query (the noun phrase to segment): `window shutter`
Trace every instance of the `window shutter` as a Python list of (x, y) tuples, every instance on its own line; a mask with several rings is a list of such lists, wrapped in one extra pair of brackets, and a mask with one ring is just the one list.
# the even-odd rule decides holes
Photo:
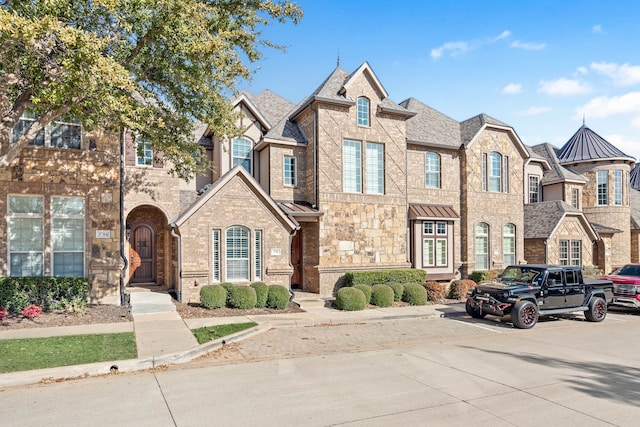
[(163, 166), (163, 153), (159, 151), (157, 152), (154, 151), (154, 160), (153, 167), (156, 168), (162, 168)]
[(487, 191), (488, 167), (487, 169), (487, 154), (483, 152), (482, 157), (482, 173), (481, 171), (482, 177), (481, 176), (482, 183), (482, 191)]
[(126, 132), (124, 137), (125, 141), (125, 164), (128, 166), (136, 166), (136, 158), (137, 154), (136, 152), (136, 148), (133, 136), (131, 132)]
[(503, 192), (508, 193), (509, 191), (509, 177), (508, 156), (504, 156), (503, 159), (503, 166), (502, 170), (503, 178), (502, 176), (503, 188)]

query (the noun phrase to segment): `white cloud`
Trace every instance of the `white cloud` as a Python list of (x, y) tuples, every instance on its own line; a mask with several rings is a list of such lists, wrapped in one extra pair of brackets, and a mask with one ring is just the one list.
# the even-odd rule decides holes
[(586, 105), (576, 108), (576, 114), (581, 116), (584, 114), (588, 117), (595, 117), (599, 118), (622, 114), (635, 114), (640, 115), (640, 92), (630, 92), (624, 95), (611, 97), (605, 96), (597, 97), (591, 100)]
[(513, 42), (512, 42), (510, 46), (514, 48), (520, 48), (526, 50), (541, 50), (547, 47), (545, 43), (541, 43), (523, 42), (517, 40)]
[(633, 157), (636, 157), (638, 149), (640, 146), (640, 140), (633, 140), (626, 137), (628, 136), (617, 134), (611, 134), (603, 137), (613, 145), (624, 153)]
[(467, 43), (463, 41), (459, 41), (457, 42), (448, 42), (437, 48), (431, 49), (431, 57), (434, 59), (439, 59), (445, 52), (449, 51), (451, 56), (456, 56), (461, 54), (470, 49)]
[(583, 66), (579, 67), (578, 67), (576, 71), (577, 74), (588, 74), (588, 72), (589, 72), (587, 68)]
[(518, 83), (510, 83), (503, 88), (502, 91), (503, 94), (512, 94), (510, 95), (520, 94), (522, 91), (522, 85)]
[(592, 27), (592, 32), (595, 34), (604, 32), (603, 31), (602, 25), (598, 24)]
[(592, 90), (588, 84), (580, 82), (579, 80), (573, 80), (564, 78), (560, 78), (553, 81), (541, 81), (539, 84), (538, 92), (544, 93), (550, 95), (566, 96), (590, 93)]
[(621, 65), (616, 63), (601, 62), (597, 63), (594, 62), (589, 66), (594, 70), (599, 73), (607, 76), (612, 79), (613, 83), (618, 86), (628, 86), (640, 83), (640, 66), (633, 66), (627, 63)]
[(542, 114), (552, 110), (551, 109), (550, 107), (530, 107), (530, 108), (524, 111), (514, 113), (517, 115), (520, 116), (532, 116)]
[(493, 40), (494, 42), (503, 39), (507, 38), (511, 35), (511, 31), (507, 30), (504, 30), (500, 35), (496, 36)]

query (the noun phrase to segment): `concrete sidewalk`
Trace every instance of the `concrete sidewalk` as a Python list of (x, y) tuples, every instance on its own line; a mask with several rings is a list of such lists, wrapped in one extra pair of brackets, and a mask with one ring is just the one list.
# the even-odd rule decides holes
[[(379, 308), (360, 311), (345, 312), (328, 307), (328, 302), (313, 294), (294, 292), (294, 300), (304, 311), (299, 313), (182, 319), (177, 312), (169, 294), (160, 292), (134, 291), (129, 294), (133, 322), (122, 323), (27, 329), (0, 331), (0, 339), (27, 338), (102, 333), (135, 332), (138, 355), (137, 359), (101, 362), (97, 363), (0, 374), (0, 387), (29, 384), (46, 381), (148, 369), (171, 364), (185, 363), (229, 343), (244, 339), (276, 327), (301, 327), (322, 324), (356, 323), (441, 316), (449, 306), (443, 305), (432, 305)], [(199, 346), (190, 329), (223, 324), (254, 322), (259, 326)]]

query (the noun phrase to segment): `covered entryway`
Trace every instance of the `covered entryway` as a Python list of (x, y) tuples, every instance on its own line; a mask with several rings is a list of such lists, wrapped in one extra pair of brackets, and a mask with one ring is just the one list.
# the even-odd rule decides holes
[(171, 266), (171, 251), (174, 250), (166, 215), (159, 208), (148, 205), (142, 205), (135, 208), (127, 215), (126, 224), (128, 247), (128, 276), (130, 285), (159, 285), (165, 288), (169, 285)]
[(155, 273), (156, 251), (156, 233), (152, 226), (144, 222), (136, 224), (131, 230), (130, 251), (129, 260), (130, 258), (130, 283), (151, 283), (156, 281)]

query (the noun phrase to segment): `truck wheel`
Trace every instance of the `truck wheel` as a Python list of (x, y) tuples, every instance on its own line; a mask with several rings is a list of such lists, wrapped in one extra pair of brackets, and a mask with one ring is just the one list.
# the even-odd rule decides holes
[(474, 318), (484, 318), (486, 315), (486, 313), (480, 311), (477, 307), (473, 307), (470, 302), (468, 298), (465, 305), (465, 307), (467, 314)]
[(593, 322), (600, 322), (605, 319), (607, 312), (607, 305), (604, 299), (599, 297), (595, 297), (591, 299), (588, 308), (588, 310), (584, 312), (586, 320)]
[(524, 300), (518, 302), (515, 304), (511, 313), (511, 319), (515, 327), (521, 329), (529, 329), (533, 327), (537, 322), (538, 318), (538, 310), (535, 304), (528, 300)]

